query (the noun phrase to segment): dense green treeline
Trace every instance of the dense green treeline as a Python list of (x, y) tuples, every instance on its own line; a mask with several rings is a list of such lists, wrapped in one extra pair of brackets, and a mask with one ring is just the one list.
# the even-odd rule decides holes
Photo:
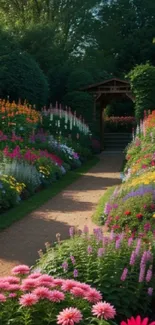
[(155, 45), (153, 41), (155, 34), (155, 4), (154, 0), (84, 0), (0, 0), (0, 96), (5, 97), (10, 96), (11, 99), (26, 98), (30, 102), (37, 105), (38, 108), (51, 102), (54, 103), (56, 100), (70, 106), (89, 121), (91, 115), (89, 110), (93, 109), (93, 101), (90, 95), (79, 91), (80, 87), (94, 82), (98, 82), (113, 76), (123, 78), (138, 64), (144, 64), (148, 61), (155, 66)]

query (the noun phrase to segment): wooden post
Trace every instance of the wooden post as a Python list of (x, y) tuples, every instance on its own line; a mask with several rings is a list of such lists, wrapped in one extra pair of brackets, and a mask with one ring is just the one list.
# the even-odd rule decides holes
[(94, 96), (94, 103), (93, 116), (93, 121), (96, 121), (96, 96)]

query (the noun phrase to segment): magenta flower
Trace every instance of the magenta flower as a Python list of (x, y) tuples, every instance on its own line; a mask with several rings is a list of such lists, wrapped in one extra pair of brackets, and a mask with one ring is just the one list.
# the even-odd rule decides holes
[(89, 245), (87, 248), (88, 255), (90, 255), (93, 251), (92, 247)]
[(126, 268), (125, 267), (121, 276), (121, 281), (125, 281), (128, 273), (128, 269)]
[(19, 265), (15, 267), (12, 269), (12, 274), (17, 275), (22, 275), (29, 274), (30, 270), (30, 268), (26, 265)]
[(152, 269), (150, 269), (147, 271), (146, 278), (146, 282), (150, 282), (152, 278)]
[(6, 296), (5, 295), (0, 293), (0, 303), (6, 302)]
[(153, 292), (153, 288), (151, 287), (149, 287), (148, 290), (148, 295), (151, 296), (152, 296)]
[(76, 269), (74, 269), (73, 274), (74, 278), (78, 277), (78, 270)]
[(140, 316), (135, 317), (137, 318), (131, 317), (131, 318), (126, 321), (128, 322), (123, 321), (122, 320), (121, 325), (155, 325), (155, 321), (154, 321), (150, 323), (149, 324), (149, 320), (148, 318), (144, 318), (143, 321)]
[(133, 251), (130, 258), (130, 263), (128, 264), (133, 265), (134, 265), (136, 260), (136, 255), (135, 251)]
[(69, 307), (71, 308), (67, 308), (60, 312), (58, 316), (57, 317), (57, 324), (62, 325), (72, 325), (79, 323), (82, 319), (82, 315), (80, 311), (76, 308), (75, 308)]
[(106, 320), (114, 318), (116, 314), (116, 311), (114, 307), (108, 303), (106, 302), (99, 302), (93, 306), (92, 309), (92, 314), (98, 318), (104, 319)]
[(31, 306), (37, 303), (39, 299), (36, 295), (32, 293), (27, 293), (29, 294), (22, 295), (19, 301), (19, 304), (24, 307)]

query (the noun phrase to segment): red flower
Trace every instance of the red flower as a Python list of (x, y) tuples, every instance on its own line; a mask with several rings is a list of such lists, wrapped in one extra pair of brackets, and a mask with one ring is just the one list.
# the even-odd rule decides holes
[(125, 210), (125, 215), (128, 215), (126, 216), (131, 215), (131, 213), (128, 209), (126, 212)]
[(121, 325), (155, 325), (155, 321), (154, 321), (150, 323), (149, 322), (148, 324), (149, 320), (148, 318), (144, 318), (143, 321), (140, 316), (135, 317), (137, 318), (131, 317), (131, 318), (126, 321), (128, 322), (123, 321), (122, 320)]
[(153, 211), (155, 208), (155, 204), (151, 204), (150, 207)]
[(143, 218), (143, 215), (140, 213), (139, 213), (135, 216), (139, 219)]

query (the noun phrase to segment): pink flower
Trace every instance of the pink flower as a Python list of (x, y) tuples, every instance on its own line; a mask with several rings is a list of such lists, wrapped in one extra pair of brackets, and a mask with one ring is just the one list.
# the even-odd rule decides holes
[(34, 288), (36, 288), (38, 283), (37, 284), (37, 279), (28, 279), (30, 278), (23, 280), (22, 282), (21, 289), (24, 291), (28, 291)]
[(0, 282), (0, 290), (8, 290), (10, 286), (9, 282)]
[(71, 289), (71, 294), (72, 294), (76, 297), (85, 297), (85, 292), (82, 288), (78, 287), (73, 287), (75, 288)]
[(0, 302), (5, 302), (6, 300), (6, 299), (5, 295), (4, 295), (0, 293)]
[(33, 292), (33, 294), (34, 294), (40, 299), (49, 299), (50, 294), (50, 290), (48, 288), (44, 287), (40, 287), (36, 288)]
[(91, 288), (88, 284), (77, 282), (76, 285), (76, 287), (83, 289), (85, 291), (89, 291)]
[(92, 303), (96, 303), (102, 300), (102, 296), (100, 292), (95, 289), (90, 289), (87, 293), (86, 291), (85, 299)]
[(17, 297), (17, 294), (15, 293), (10, 293), (9, 296), (9, 298), (13, 298)]
[(126, 321), (128, 322), (123, 321), (122, 320), (121, 325), (155, 325), (155, 321), (152, 322), (148, 324), (149, 320), (148, 318), (144, 318), (143, 321), (140, 316), (135, 317), (137, 318), (131, 317), (131, 318)]
[(54, 279), (53, 282), (56, 286), (62, 286), (62, 284), (63, 284), (65, 280), (64, 280), (60, 278), (56, 278), (58, 279)]
[(16, 284), (10, 284), (7, 290), (10, 291), (16, 291), (20, 290), (20, 285)]
[(29, 294), (22, 295), (19, 301), (19, 303), (20, 305), (26, 307), (24, 306), (29, 306), (33, 305), (37, 303), (39, 299), (36, 295), (32, 293), (27, 293)]
[(76, 308), (69, 307), (71, 308), (69, 308), (64, 309), (62, 312), (61, 311), (57, 317), (57, 324), (64, 325), (74, 325), (74, 323), (79, 323), (82, 319), (82, 315), (80, 311)]
[(42, 274), (38, 272), (34, 273), (33, 273), (28, 276), (28, 279), (35, 279), (39, 278)]
[(37, 281), (38, 286), (42, 286), (53, 287), (55, 286), (54, 282), (54, 278), (53, 277), (46, 274), (44, 274), (42, 275), (36, 279)]
[(106, 320), (113, 318), (114, 318), (115, 314), (116, 316), (116, 311), (114, 307), (108, 303), (106, 302), (99, 302), (93, 306), (92, 309), (92, 314), (98, 318), (104, 318)]
[(20, 280), (20, 279), (14, 276), (8, 276), (6, 277), (0, 278), (0, 283), (1, 281), (5, 282), (9, 282), (11, 284), (19, 284)]
[(77, 282), (73, 280), (64, 280), (63, 284), (62, 285), (62, 290), (65, 291), (69, 291), (74, 287), (76, 286)]
[(65, 297), (64, 293), (61, 292), (57, 290), (52, 290), (54, 291), (50, 291), (50, 293), (49, 300), (53, 302), (60, 302), (64, 300), (65, 298)]
[(12, 269), (12, 274), (17, 275), (29, 274), (30, 270), (30, 268), (26, 265), (19, 265), (15, 267)]

